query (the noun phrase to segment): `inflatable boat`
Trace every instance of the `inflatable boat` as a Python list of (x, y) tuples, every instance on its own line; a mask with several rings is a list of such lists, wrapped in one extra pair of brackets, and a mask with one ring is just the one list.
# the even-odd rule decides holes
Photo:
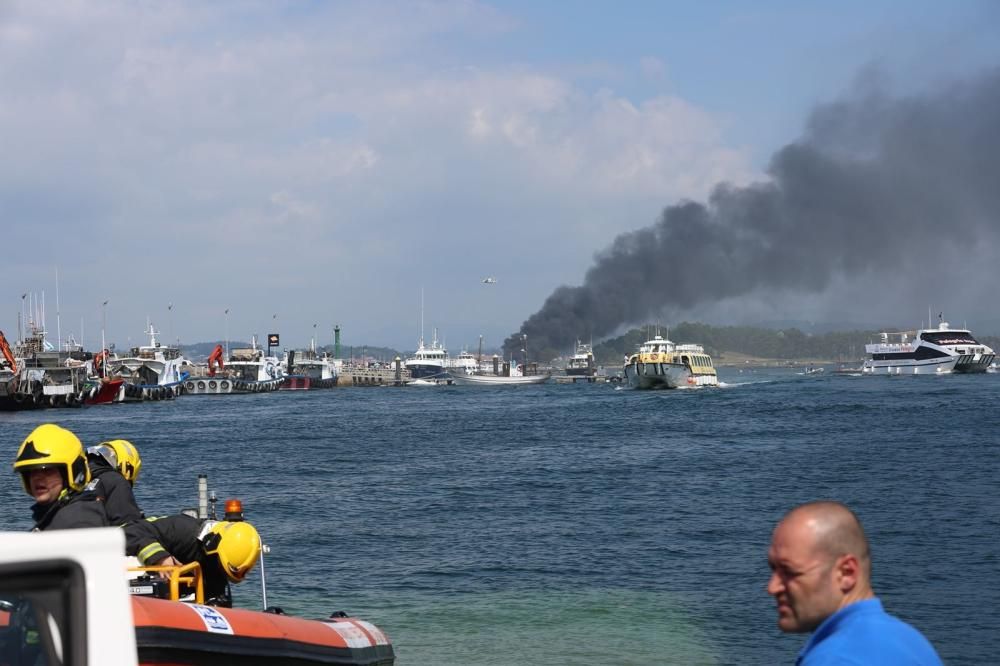
[(262, 666), (275, 664), (300, 665), (325, 664), (371, 666), (391, 666), (394, 662), (393, 647), (385, 634), (370, 622), (341, 615), (324, 620), (311, 620), (289, 616), (281, 613), (217, 607), (133, 595), (132, 604), (139, 664), (185, 664)]

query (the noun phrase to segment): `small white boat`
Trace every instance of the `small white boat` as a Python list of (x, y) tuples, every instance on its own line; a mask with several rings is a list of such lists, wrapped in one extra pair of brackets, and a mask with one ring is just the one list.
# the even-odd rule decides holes
[(421, 379), (415, 379), (406, 383), (407, 386), (438, 386), (442, 385), (447, 382), (443, 381), (440, 382), (435, 380)]
[(538, 375), (529, 375), (509, 376), (485, 374), (463, 375), (457, 375), (452, 378), (454, 383), (460, 385), (522, 385), (539, 384), (544, 383), (550, 379), (551, 375), (547, 373)]

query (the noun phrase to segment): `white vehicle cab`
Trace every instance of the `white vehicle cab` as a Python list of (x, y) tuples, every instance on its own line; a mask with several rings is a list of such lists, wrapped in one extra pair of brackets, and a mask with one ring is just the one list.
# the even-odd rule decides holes
[(108, 666), (131, 666), (138, 663), (129, 587), (125, 573), (124, 533), (118, 528), (63, 530), (33, 533), (0, 532), (0, 664), (86, 664)]

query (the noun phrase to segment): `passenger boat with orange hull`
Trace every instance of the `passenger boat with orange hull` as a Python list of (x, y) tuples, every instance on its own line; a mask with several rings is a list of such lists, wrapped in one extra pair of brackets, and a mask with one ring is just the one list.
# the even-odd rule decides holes
[(356, 618), (339, 616), (324, 620), (310, 620), (277, 613), (215, 607), (147, 597), (133, 596), (132, 601), (136, 643), (140, 664), (237, 664), (249, 666), (271, 664), (328, 664), (390, 666), (394, 663), (394, 650), (387, 636), (373, 624)]

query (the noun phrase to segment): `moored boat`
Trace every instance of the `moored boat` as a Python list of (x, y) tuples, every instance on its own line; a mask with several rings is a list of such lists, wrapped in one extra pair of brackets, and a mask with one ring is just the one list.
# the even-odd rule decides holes
[(422, 336), (419, 340), (417, 349), (412, 357), (406, 359), (404, 366), (409, 372), (412, 379), (449, 379), (447, 363), (448, 358), (447, 351), (437, 340), (437, 330), (435, 329), (434, 336), (430, 345), (426, 345)]
[(567, 363), (565, 370), (566, 376), (587, 377), (594, 377), (597, 371), (592, 348), (592, 345), (582, 343), (577, 341), (576, 350)]
[(644, 342), (636, 353), (631, 355), (625, 363), (624, 372), (627, 382), (631, 387), (639, 389), (661, 389), (718, 385), (717, 373), (711, 358), (700, 344), (676, 344), (657, 335), (652, 339)]
[(317, 353), (314, 342), (308, 350), (288, 351), (282, 363), (284, 370), (284, 380), (281, 386), (281, 390), (310, 390), (336, 387), (338, 379), (338, 370), (334, 360), (327, 355)]
[(508, 362), (500, 363), (499, 357), (494, 356), (493, 361), (493, 373), (481, 371), (471, 374), (458, 374), (452, 375), (452, 382), (459, 385), (490, 386), (515, 385), (526, 385), (546, 383), (551, 377), (551, 373), (539, 373), (535, 363), (528, 364), (527, 369), (512, 359)]
[(863, 363), (862, 370), (865, 374), (880, 375), (967, 373), (986, 373), (995, 358), (994, 350), (988, 346), (978, 342), (967, 329), (953, 329), (939, 317), (939, 324), (937, 328), (920, 329), (915, 331), (881, 332), (879, 341), (866, 345), (866, 352), (871, 356)]
[(79, 407), (91, 390), (87, 383), (90, 366), (90, 355), (72, 341), (68, 342), (64, 351), (57, 350), (46, 339), (46, 331), (32, 321), (28, 325), (29, 333), (11, 349), (4, 338), (0, 347), (8, 369), (0, 373), (0, 410), (17, 410), (47, 407)]
[(257, 346), (256, 335), (251, 340), (251, 347), (233, 349), (218, 373), (210, 366), (200, 368), (200, 374), (193, 374), (186, 379), (183, 385), (185, 394), (199, 395), (242, 394), (278, 391), (284, 379), (278, 359), (272, 356), (266, 356), (264, 350)]
[(181, 394), (184, 381), (188, 378), (189, 372), (186, 368), (189, 364), (181, 354), (179, 348), (161, 344), (157, 339), (158, 333), (151, 322), (147, 322), (146, 333), (149, 337), (149, 343), (132, 348), (127, 355), (108, 357), (104, 361), (108, 375), (122, 378), (125, 383), (122, 393), (122, 401), (131, 402), (135, 401), (171, 399)]
[(462, 375), (457, 375), (453, 376), (453, 383), (460, 385), (487, 386), (522, 385), (542, 384), (548, 381), (552, 376), (548, 373), (534, 375), (517, 375), (511, 376), (484, 374)]

